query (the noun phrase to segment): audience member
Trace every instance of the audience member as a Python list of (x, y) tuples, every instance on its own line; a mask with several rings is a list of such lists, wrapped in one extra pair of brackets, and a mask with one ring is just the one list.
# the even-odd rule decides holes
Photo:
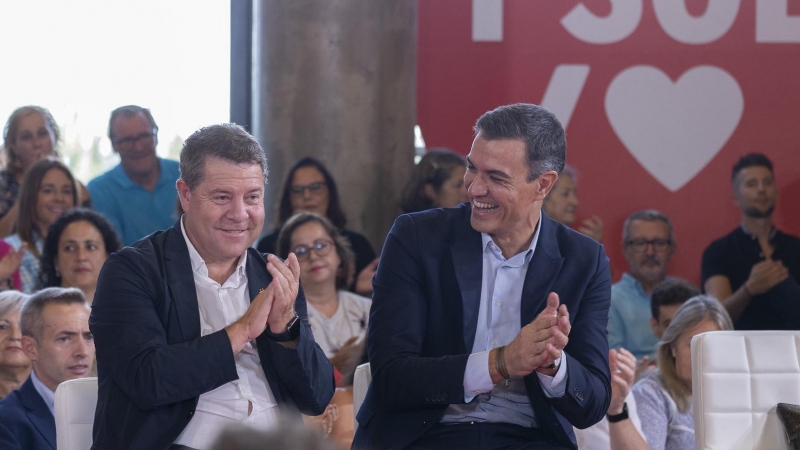
[[(610, 432), (612, 448), (623, 450), (657, 449), (680, 450), (695, 448), (694, 424), (691, 405), (692, 385), (691, 350), (691, 339), (696, 335), (706, 332), (732, 329), (731, 320), (725, 309), (716, 299), (706, 296), (697, 296), (689, 300), (680, 307), (665, 331), (658, 348), (658, 368), (632, 387), (641, 423), (642, 434), (636, 431), (630, 420), (626, 420), (625, 403), (615, 405), (615, 410), (609, 409)], [(633, 379), (632, 374), (625, 370), (624, 377), (615, 378), (614, 384), (622, 390), (630, 389)]]
[(49, 227), (62, 213), (78, 204), (78, 197), (76, 183), (69, 169), (61, 161), (50, 159), (43, 159), (33, 165), (28, 171), (23, 179), (18, 202), (19, 210), (14, 234), (5, 238), (5, 242), (16, 250), (25, 248), (22, 258), (22, 263), (19, 269), (22, 291), (26, 293), (32, 293), (37, 289), (40, 266), (39, 260)]
[[(543, 208), (545, 212), (550, 218), (571, 227), (576, 219), (576, 212), (579, 204), (577, 194), (577, 175), (571, 166), (565, 165), (555, 185), (543, 203)], [(599, 242), (603, 241), (604, 225), (601, 219), (596, 215), (584, 220), (578, 231), (594, 239)]]
[(779, 231), (773, 224), (772, 215), (776, 206), (778, 193), (776, 188), (772, 162), (765, 155), (754, 153), (743, 156), (734, 166), (732, 172), (732, 184), (735, 200), (741, 211), (742, 219), (740, 225), (729, 234), (715, 241), (704, 251), (702, 259), (702, 284), (706, 293), (720, 299), (732, 317), (737, 329), (750, 330), (770, 329), (785, 330), (800, 330), (800, 250), (800, 238)]
[(90, 305), (92, 305), (100, 271), (108, 256), (121, 248), (117, 235), (109, 222), (101, 215), (94, 211), (82, 208), (73, 208), (60, 216), (49, 228), (40, 260), (41, 267), (39, 281), (41, 288), (58, 286), (80, 288)]
[(156, 153), (158, 127), (149, 109), (134, 105), (118, 107), (110, 115), (108, 134), (114, 150), (120, 157), (120, 163), (114, 168), (90, 181), (88, 187), (93, 199), (94, 208), (109, 220), (122, 238), (125, 245), (130, 245), (145, 236), (155, 231), (168, 229), (178, 217), (175, 213), (175, 203), (178, 199), (175, 184), (180, 175), (177, 162), (158, 157)]
[[(0, 172), (0, 237), (4, 237), (14, 232), (13, 228), (16, 223), (19, 208), (16, 203), (20, 188), (21, 181), (26, 173), (35, 163), (44, 158), (57, 157), (56, 147), (60, 138), (60, 130), (54, 118), (47, 109), (37, 106), (25, 106), (17, 109), (12, 113), (5, 125), (3, 134), (4, 142), (5, 169)], [(91, 203), (88, 192), (82, 184), (77, 182), (83, 206), (90, 207)]]
[(300, 280), (307, 301), (309, 322), (315, 339), (342, 377), (341, 386), (351, 386), (355, 367), (364, 360), (366, 332), (371, 301), (346, 290), (354, 273), (354, 258), (348, 242), (328, 219), (313, 213), (302, 212), (290, 218), (284, 225), (279, 235), (277, 253), (282, 258), (287, 258), (290, 252), (296, 254), (300, 267)]
[(27, 298), (26, 294), (12, 290), (0, 292), (0, 400), (8, 395), (14, 390), (20, 387), (30, 374), (31, 366), (31, 360), (25, 355), (22, 345), (20, 323), (20, 315), (22, 304)]
[(349, 289), (362, 295), (370, 296), (372, 291), (372, 279), (378, 264), (375, 253), (367, 239), (361, 234), (345, 229), (346, 217), (341, 207), (336, 183), (331, 175), (321, 162), (308, 156), (299, 160), (288, 172), (280, 197), (277, 226), (274, 232), (263, 237), (259, 242), (257, 248), (261, 253), (276, 253), (279, 230), (292, 215), (302, 211), (312, 212), (328, 218), (348, 241), (355, 255), (356, 279)]
[(662, 282), (666, 277), (668, 266), (676, 246), (672, 225), (668, 217), (662, 213), (654, 210), (642, 210), (632, 214), (624, 221), (622, 240), (625, 257), (629, 264), (630, 273), (624, 273), (619, 281), (611, 287), (611, 304), (609, 312), (608, 333), (609, 348), (626, 348), (639, 360), (650, 356), (654, 351), (658, 341), (649, 325), (651, 316), (650, 297), (655, 286)]
[(674, 277), (668, 277), (653, 289), (651, 297), (651, 317), (650, 322), (653, 333), (660, 340), (669, 324), (679, 308), (688, 300), (701, 294), (700, 290), (691, 283), (683, 279)]
[(92, 370), (95, 352), (93, 337), (88, 328), (89, 307), (79, 289), (48, 288), (35, 293), (24, 304), (21, 315), (22, 347), (32, 362), (33, 369), (29, 377), (22, 386), (0, 402), (0, 448), (7, 450), (56, 450), (56, 434), (54, 412), (54, 397), (57, 386), (64, 381), (88, 376)]
[(416, 212), (438, 207), (449, 208), (468, 201), (468, 197), (464, 183), (466, 164), (464, 157), (448, 149), (432, 149), (426, 153), (416, 165), (410, 179), (403, 190), (400, 206), (404, 213)]
[(300, 418), (297, 411), (316, 416), (324, 411), (334, 392), (333, 368), (314, 340), (307, 319), (305, 298), (299, 287), (299, 263), (291, 253), (285, 263), (272, 254), (266, 259), (251, 246), (262, 229), (264, 217), (263, 202), (267, 171), (266, 155), (256, 140), (238, 125), (224, 124), (201, 128), (186, 140), (180, 158), (181, 177), (176, 184), (185, 214), (170, 229), (153, 234), (109, 256), (100, 275), (89, 325), (98, 340), (98, 402), (93, 431), (93, 449), (166, 449), (173, 445), (207, 449), (227, 426), (241, 423), (261, 429), (273, 424), (279, 411)]
[(471, 203), (399, 216), (387, 238), (377, 274), (367, 344), (373, 379), (359, 413), (354, 448), (439, 448), (498, 448), (502, 447), (575, 448), (572, 426), (588, 427), (601, 419), (609, 403), (610, 389), (606, 328), (610, 289), (609, 262), (600, 244), (540, 214), (542, 203), (564, 166), (567, 146), (563, 129), (553, 114), (536, 105), (518, 104), (500, 107), (483, 115), (477, 122), (465, 180)]

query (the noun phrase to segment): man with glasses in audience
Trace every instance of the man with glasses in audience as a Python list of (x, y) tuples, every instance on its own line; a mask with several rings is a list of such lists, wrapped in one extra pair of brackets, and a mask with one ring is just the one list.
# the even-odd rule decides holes
[(776, 185), (772, 162), (763, 154), (754, 153), (743, 156), (734, 166), (732, 172), (732, 182), (735, 200), (742, 213), (741, 224), (729, 234), (715, 241), (704, 251), (702, 259), (702, 281), (705, 292), (719, 299), (729, 312), (736, 329), (749, 330), (800, 330), (800, 238), (779, 231), (771, 219), (777, 203), (778, 191)]
[(666, 278), (668, 266), (676, 246), (672, 224), (667, 216), (657, 210), (643, 210), (634, 213), (627, 218), (623, 227), (623, 248), (625, 257), (629, 264), (629, 273), (624, 273), (619, 281), (611, 287), (611, 304), (609, 312), (608, 333), (609, 347), (615, 349), (624, 348), (628, 350), (639, 360), (645, 357), (651, 358), (658, 341), (650, 325), (651, 313), (651, 295), (654, 288)]
[(133, 105), (118, 107), (111, 113), (108, 132), (114, 151), (120, 155), (120, 164), (92, 180), (88, 185), (94, 209), (108, 218), (122, 238), (125, 245), (129, 245), (152, 232), (169, 228), (177, 218), (177, 194), (175, 184), (180, 175), (177, 161), (159, 158), (156, 153), (158, 127), (148, 109)]

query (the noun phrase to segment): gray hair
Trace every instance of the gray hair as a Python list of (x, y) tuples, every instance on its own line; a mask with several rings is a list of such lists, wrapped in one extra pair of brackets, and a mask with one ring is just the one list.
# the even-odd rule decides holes
[(22, 306), (24, 302), (28, 297), (28, 295), (19, 291), (13, 290), (7, 290), (3, 291), (0, 291), (0, 318), (11, 312), (19, 310)]
[(679, 410), (683, 412), (687, 411), (690, 403), (691, 393), (691, 382), (687, 383), (677, 376), (676, 363), (673, 355), (676, 342), (681, 335), (706, 320), (712, 320), (721, 331), (733, 329), (731, 318), (722, 304), (713, 297), (705, 295), (698, 295), (686, 301), (677, 311), (663, 335), (657, 349), (657, 357), (659, 370), (664, 386), (676, 404)]
[(211, 157), (219, 158), (237, 164), (257, 164), (261, 166), (265, 185), (267, 181), (268, 170), (266, 154), (259, 144), (257, 140), (242, 127), (236, 124), (228, 123), (204, 127), (192, 134), (184, 143), (180, 156), (180, 169), (181, 177), (191, 191), (203, 181), (206, 160)]
[(127, 105), (116, 108), (111, 114), (108, 127), (108, 136), (113, 144), (114, 138), (112, 128), (114, 121), (119, 117), (131, 118), (139, 114), (144, 115), (151, 123), (154, 135), (158, 133), (158, 127), (149, 109), (134, 105)]
[(626, 245), (630, 237), (630, 226), (633, 221), (638, 220), (649, 222), (654, 222), (659, 221), (665, 223), (668, 229), (669, 238), (672, 243), (675, 243), (675, 239), (673, 227), (671, 221), (664, 213), (654, 209), (647, 209), (645, 210), (637, 211), (630, 215), (624, 222), (622, 236), (622, 242), (623, 246)]
[(526, 146), (526, 157), (529, 167), (528, 181), (532, 181), (547, 171), (553, 171), (560, 173), (564, 168), (566, 156), (566, 140), (564, 131), (558, 119), (549, 111), (543, 107), (531, 104), (520, 103), (499, 107), (482, 115), (477, 121), (474, 127), (475, 133), (488, 140), (517, 139), (524, 141)]
[(52, 304), (68, 305), (73, 304), (82, 304), (89, 310), (89, 305), (81, 290), (73, 288), (50, 287), (39, 291), (29, 297), (25, 302), (22, 308), (21, 315), (20, 324), (22, 335), (32, 337), (38, 342), (40, 341), (44, 331), (44, 326), (41, 316), (46, 306)]

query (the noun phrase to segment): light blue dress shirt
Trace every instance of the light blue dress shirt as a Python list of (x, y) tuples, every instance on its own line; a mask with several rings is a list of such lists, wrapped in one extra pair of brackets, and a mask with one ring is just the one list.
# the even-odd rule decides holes
[[(526, 274), (537, 245), (541, 223), (540, 219), (529, 249), (508, 259), (504, 258), (500, 249), (487, 233), (482, 233), (483, 267), (480, 306), (472, 353), (468, 360), (464, 377), (465, 404), (454, 404), (447, 407), (441, 423), (476, 422), (512, 423), (526, 427), (536, 427), (536, 421), (522, 378), (512, 378), (508, 384), (503, 381), (493, 386), (488, 366), (489, 352), (493, 349), (510, 343), (520, 331), (521, 296)], [(545, 393), (550, 397), (562, 397), (566, 386), (566, 358), (562, 358), (562, 362), (556, 375), (552, 377), (537, 373)]]
[(651, 297), (646, 295), (641, 284), (631, 275), (625, 272), (619, 282), (612, 285), (608, 327), (609, 348), (616, 349), (623, 347), (631, 352), (638, 360), (647, 355), (653, 358), (654, 351), (659, 339), (654, 334), (649, 320), (652, 316), (650, 304)]

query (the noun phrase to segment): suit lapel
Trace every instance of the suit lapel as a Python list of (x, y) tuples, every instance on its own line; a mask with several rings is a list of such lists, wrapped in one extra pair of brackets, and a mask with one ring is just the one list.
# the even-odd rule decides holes
[(55, 419), (47, 406), (33, 384), (32, 378), (29, 377), (21, 388), (20, 393), (21, 402), (26, 409), (26, 414), (28, 419), (52, 449), (56, 449)]
[[(450, 250), (462, 300), (463, 313), (462, 334), (466, 353), (472, 352), (480, 307), (480, 301), (482, 281), (482, 246), (481, 235), (471, 227), (469, 220), (470, 209), (465, 207), (466, 214), (464, 218), (457, 223), (453, 238), (450, 244)], [(479, 260), (479, 264), (474, 263)]]
[(520, 309), (521, 328), (532, 321), (537, 313), (544, 309), (546, 303), (546, 299), (561, 268), (564, 260), (559, 251), (553, 223), (542, 210), (540, 219), (542, 223), (538, 242), (528, 268), (523, 286)]
[(179, 219), (172, 228), (166, 232), (165, 241), (163, 246), (168, 295), (165, 301), (171, 301), (179, 323), (181, 335), (184, 340), (191, 340), (200, 336), (200, 316), (194, 277), (188, 250), (181, 228), (181, 223)]

